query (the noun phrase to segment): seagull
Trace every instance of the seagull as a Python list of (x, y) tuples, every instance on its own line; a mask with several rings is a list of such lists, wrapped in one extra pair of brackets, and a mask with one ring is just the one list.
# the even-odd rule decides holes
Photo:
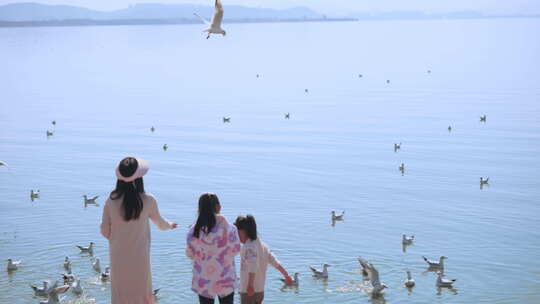
[(487, 117), (488, 116), (484, 115), (480, 117), (480, 122), (486, 122)]
[(55, 135), (54, 134), (54, 132), (47, 130), (46, 133), (47, 137)]
[(158, 294), (161, 289), (162, 288), (157, 288), (159, 289), (154, 289), (153, 292), (153, 296), (156, 297), (157, 297)]
[(399, 144), (395, 143), (394, 146), (394, 150), (396, 153), (398, 149), (399, 151), (401, 148), (401, 143), (402, 145), (401, 141)]
[(34, 190), (31, 190), (30, 197), (33, 202), (34, 200), (39, 198), (40, 196), (40, 190), (37, 190), (37, 192), (34, 192)]
[(71, 272), (71, 269), (69, 272), (62, 275), (62, 278), (65, 285), (69, 285), (74, 282), (76, 278), (75, 277)]
[(383, 290), (389, 287), (383, 283), (381, 283), (379, 278), (379, 274), (377, 270), (372, 264), (368, 263), (367, 266), (367, 270), (369, 274), (369, 278), (372, 286), (373, 286), (372, 292), (371, 292), (373, 297), (376, 297), (382, 295)]
[(202, 20), (203, 22), (209, 26), (210, 27), (206, 29), (202, 32), (207, 32), (208, 34), (206, 39), (209, 39), (211, 34), (221, 34), (224, 36), (226, 35), (226, 31), (221, 28), (221, 25), (224, 13), (223, 7), (220, 0), (216, 0), (215, 3), (215, 12), (211, 22), (208, 21), (199, 15), (195, 13), (193, 14)]
[(448, 132), (451, 132), (452, 131), (452, 127), (450, 126), (448, 126)]
[(56, 121), (54, 120), (51, 122), (54, 127), (56, 125)]
[(415, 282), (412, 278), (411, 272), (408, 270), (406, 271), (407, 275), (407, 278), (404, 283), (405, 287), (410, 288), (414, 287), (415, 286)]
[(317, 278), (327, 279), (328, 277), (328, 269), (326, 269), (332, 265), (327, 264), (323, 264), (323, 270), (321, 271), (311, 266), (309, 267), (313, 273), (313, 276)]
[(366, 277), (370, 276), (367, 270), (368, 266), (369, 263), (361, 257), (358, 257), (358, 260), (362, 268), (362, 275)]
[(414, 235), (408, 236), (404, 234), (402, 236), (402, 244), (405, 245), (411, 245), (413, 242), (415, 238), (415, 236)]
[(152, 126), (150, 130), (152, 131), (150, 132), (154, 132), (155, 130), (154, 126)]
[(66, 271), (70, 272), (71, 270), (71, 262), (68, 256), (66, 256), (65, 259), (65, 261), (63, 265), (66, 270)]
[(17, 270), (20, 265), (23, 262), (21, 261), (13, 261), (12, 259), (8, 259), (7, 270), (8, 272), (12, 271)]
[(58, 281), (56, 281), (54, 285), (50, 287), (47, 291), (47, 295), (48, 297), (47, 301), (41, 301), (40, 304), (59, 304), (60, 302), (58, 295), (61, 294), (65, 293), (70, 287), (71, 286), (67, 285), (58, 286)]
[(93, 249), (94, 243), (92, 242), (91, 241), (88, 247), (85, 247), (77, 245), (75, 246), (80, 249), (81, 253), (88, 253), (92, 255), (93, 253)]
[(231, 121), (231, 117), (223, 117), (223, 123), (230, 123)]
[[(294, 273), (292, 285), (286, 285), (289, 286), (298, 287), (299, 285), (299, 273), (297, 272), (295, 273)], [(282, 278), (280, 278), (280, 282), (281, 281), (285, 284), (286, 284), (286, 280)]]
[(439, 271), (438, 273), (437, 271), (438, 276), (436, 281), (437, 287), (445, 287), (452, 288), (453, 283), (457, 280), (456, 279), (448, 280), (450, 279), (445, 279), (443, 273)]
[(336, 212), (334, 211), (331, 212), (332, 217), (332, 221), (342, 221), (344, 218), (345, 211), (341, 211), (343, 212), (339, 215), (336, 215)]
[(446, 256), (441, 256), (439, 260), (439, 261), (430, 260), (428, 259), (424, 256), (422, 256), (423, 258), (429, 266), (429, 268), (434, 268), (444, 270), (444, 259), (448, 259), (447, 258)]
[(0, 168), (2, 166), (9, 167), (7, 163), (3, 161), (0, 161)]
[(84, 206), (87, 207), (89, 205), (94, 205), (99, 206), (99, 205), (96, 201), (96, 199), (100, 196), (96, 196), (92, 198), (88, 198), (87, 195), (83, 195), (82, 197), (84, 198)]
[(47, 291), (49, 288), (49, 282), (47, 281), (43, 281), (43, 287), (38, 287), (35, 285), (30, 285), (34, 292), (34, 295), (40, 297), (46, 297), (47, 295)]
[(76, 279), (72, 284), (71, 287), (73, 291), (76, 295), (79, 295), (83, 293), (83, 291), (84, 291), (80, 282), (80, 279)]
[(286, 113), (285, 115), (285, 119), (290, 119), (290, 113)]
[(405, 166), (403, 162), (399, 167), (400, 172), (401, 170), (402, 175), (403, 175), (405, 170)]
[(106, 281), (110, 279), (110, 267), (106, 267), (104, 272), (101, 273), (101, 279), (102, 281)]
[(92, 262), (92, 266), (95, 271), (97, 272), (101, 272), (100, 260), (99, 258), (95, 258)]
[(168, 145), (166, 144), (163, 145), (163, 150), (166, 151), (167, 151), (168, 147)]
[(485, 179), (482, 178), (484, 177), (480, 177), (480, 186), (489, 185), (489, 177)]

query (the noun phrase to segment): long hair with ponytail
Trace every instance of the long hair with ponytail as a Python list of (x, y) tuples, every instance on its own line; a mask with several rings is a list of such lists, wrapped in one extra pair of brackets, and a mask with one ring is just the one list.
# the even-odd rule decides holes
[(216, 225), (216, 215), (217, 209), (220, 204), (218, 197), (212, 193), (205, 193), (200, 196), (199, 200), (198, 211), (198, 216), (197, 221), (194, 228), (193, 236), (199, 239), (201, 231), (206, 234), (210, 233)]
[[(122, 207), (123, 211), (123, 216), (125, 221), (136, 220), (138, 219), (143, 209), (143, 203), (140, 194), (144, 192), (144, 184), (142, 178), (138, 178), (131, 182), (125, 182), (117, 179), (116, 188), (110, 193), (110, 198), (113, 200), (119, 199), (123, 197)], [(132, 157), (127, 157), (120, 162), (119, 169), (122, 176), (128, 177), (133, 175), (138, 168), (138, 164), (136, 159)]]

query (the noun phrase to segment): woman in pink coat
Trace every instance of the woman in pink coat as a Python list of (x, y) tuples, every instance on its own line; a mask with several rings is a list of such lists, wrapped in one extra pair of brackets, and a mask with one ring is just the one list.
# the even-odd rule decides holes
[(150, 235), (149, 218), (160, 230), (167, 230), (176, 228), (177, 224), (161, 218), (155, 198), (149, 194), (145, 193), (142, 178), (149, 169), (147, 162), (139, 158), (127, 157), (122, 160), (116, 169), (117, 182), (116, 189), (112, 191), (104, 206), (101, 227), (101, 234), (109, 240), (109, 249), (111, 268), (111, 304), (154, 304), (155, 300), (152, 291), (152, 280), (150, 262)]

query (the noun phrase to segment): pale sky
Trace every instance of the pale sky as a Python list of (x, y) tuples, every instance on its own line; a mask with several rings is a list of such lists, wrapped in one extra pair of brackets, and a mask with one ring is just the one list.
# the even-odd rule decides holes
[[(224, 5), (231, 4), (238, 4), (248, 6), (275, 8), (284, 8), (298, 6), (304, 6), (309, 7), (321, 13), (336, 14), (334, 13), (345, 14), (349, 12), (376, 11), (409, 10), (419, 10), (429, 12), (442, 12), (464, 10), (475, 10), (487, 13), (495, 13), (499, 14), (506, 13), (540, 13), (540, 0), (222, 0)], [(212, 5), (214, 0), (0, 0), (0, 4), (20, 2), (34, 2), (52, 4), (67, 4), (102, 10), (110, 10), (127, 7), (129, 4), (142, 3), (184, 3), (205, 4)]]

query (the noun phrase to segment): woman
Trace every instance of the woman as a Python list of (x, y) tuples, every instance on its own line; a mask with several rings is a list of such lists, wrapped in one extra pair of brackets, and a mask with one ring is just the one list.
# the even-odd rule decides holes
[(116, 189), (112, 191), (104, 206), (101, 227), (101, 234), (109, 240), (109, 249), (111, 268), (111, 304), (154, 304), (155, 300), (152, 291), (152, 280), (150, 264), (150, 235), (149, 218), (153, 221), (160, 230), (176, 229), (177, 224), (163, 219), (159, 212), (156, 201), (152, 195), (145, 193), (142, 178), (149, 169), (148, 163), (140, 158), (127, 157), (120, 162), (116, 169), (117, 182)]
[(193, 260), (193, 267), (192, 290), (198, 294), (200, 304), (213, 304), (217, 295), (221, 304), (233, 304), (234, 292), (236, 277), (234, 258), (240, 251), (240, 243), (236, 227), (232, 225), (220, 214), (221, 206), (218, 198), (215, 194), (205, 193), (199, 197), (198, 218), (195, 224), (191, 227), (187, 237), (186, 255)]

